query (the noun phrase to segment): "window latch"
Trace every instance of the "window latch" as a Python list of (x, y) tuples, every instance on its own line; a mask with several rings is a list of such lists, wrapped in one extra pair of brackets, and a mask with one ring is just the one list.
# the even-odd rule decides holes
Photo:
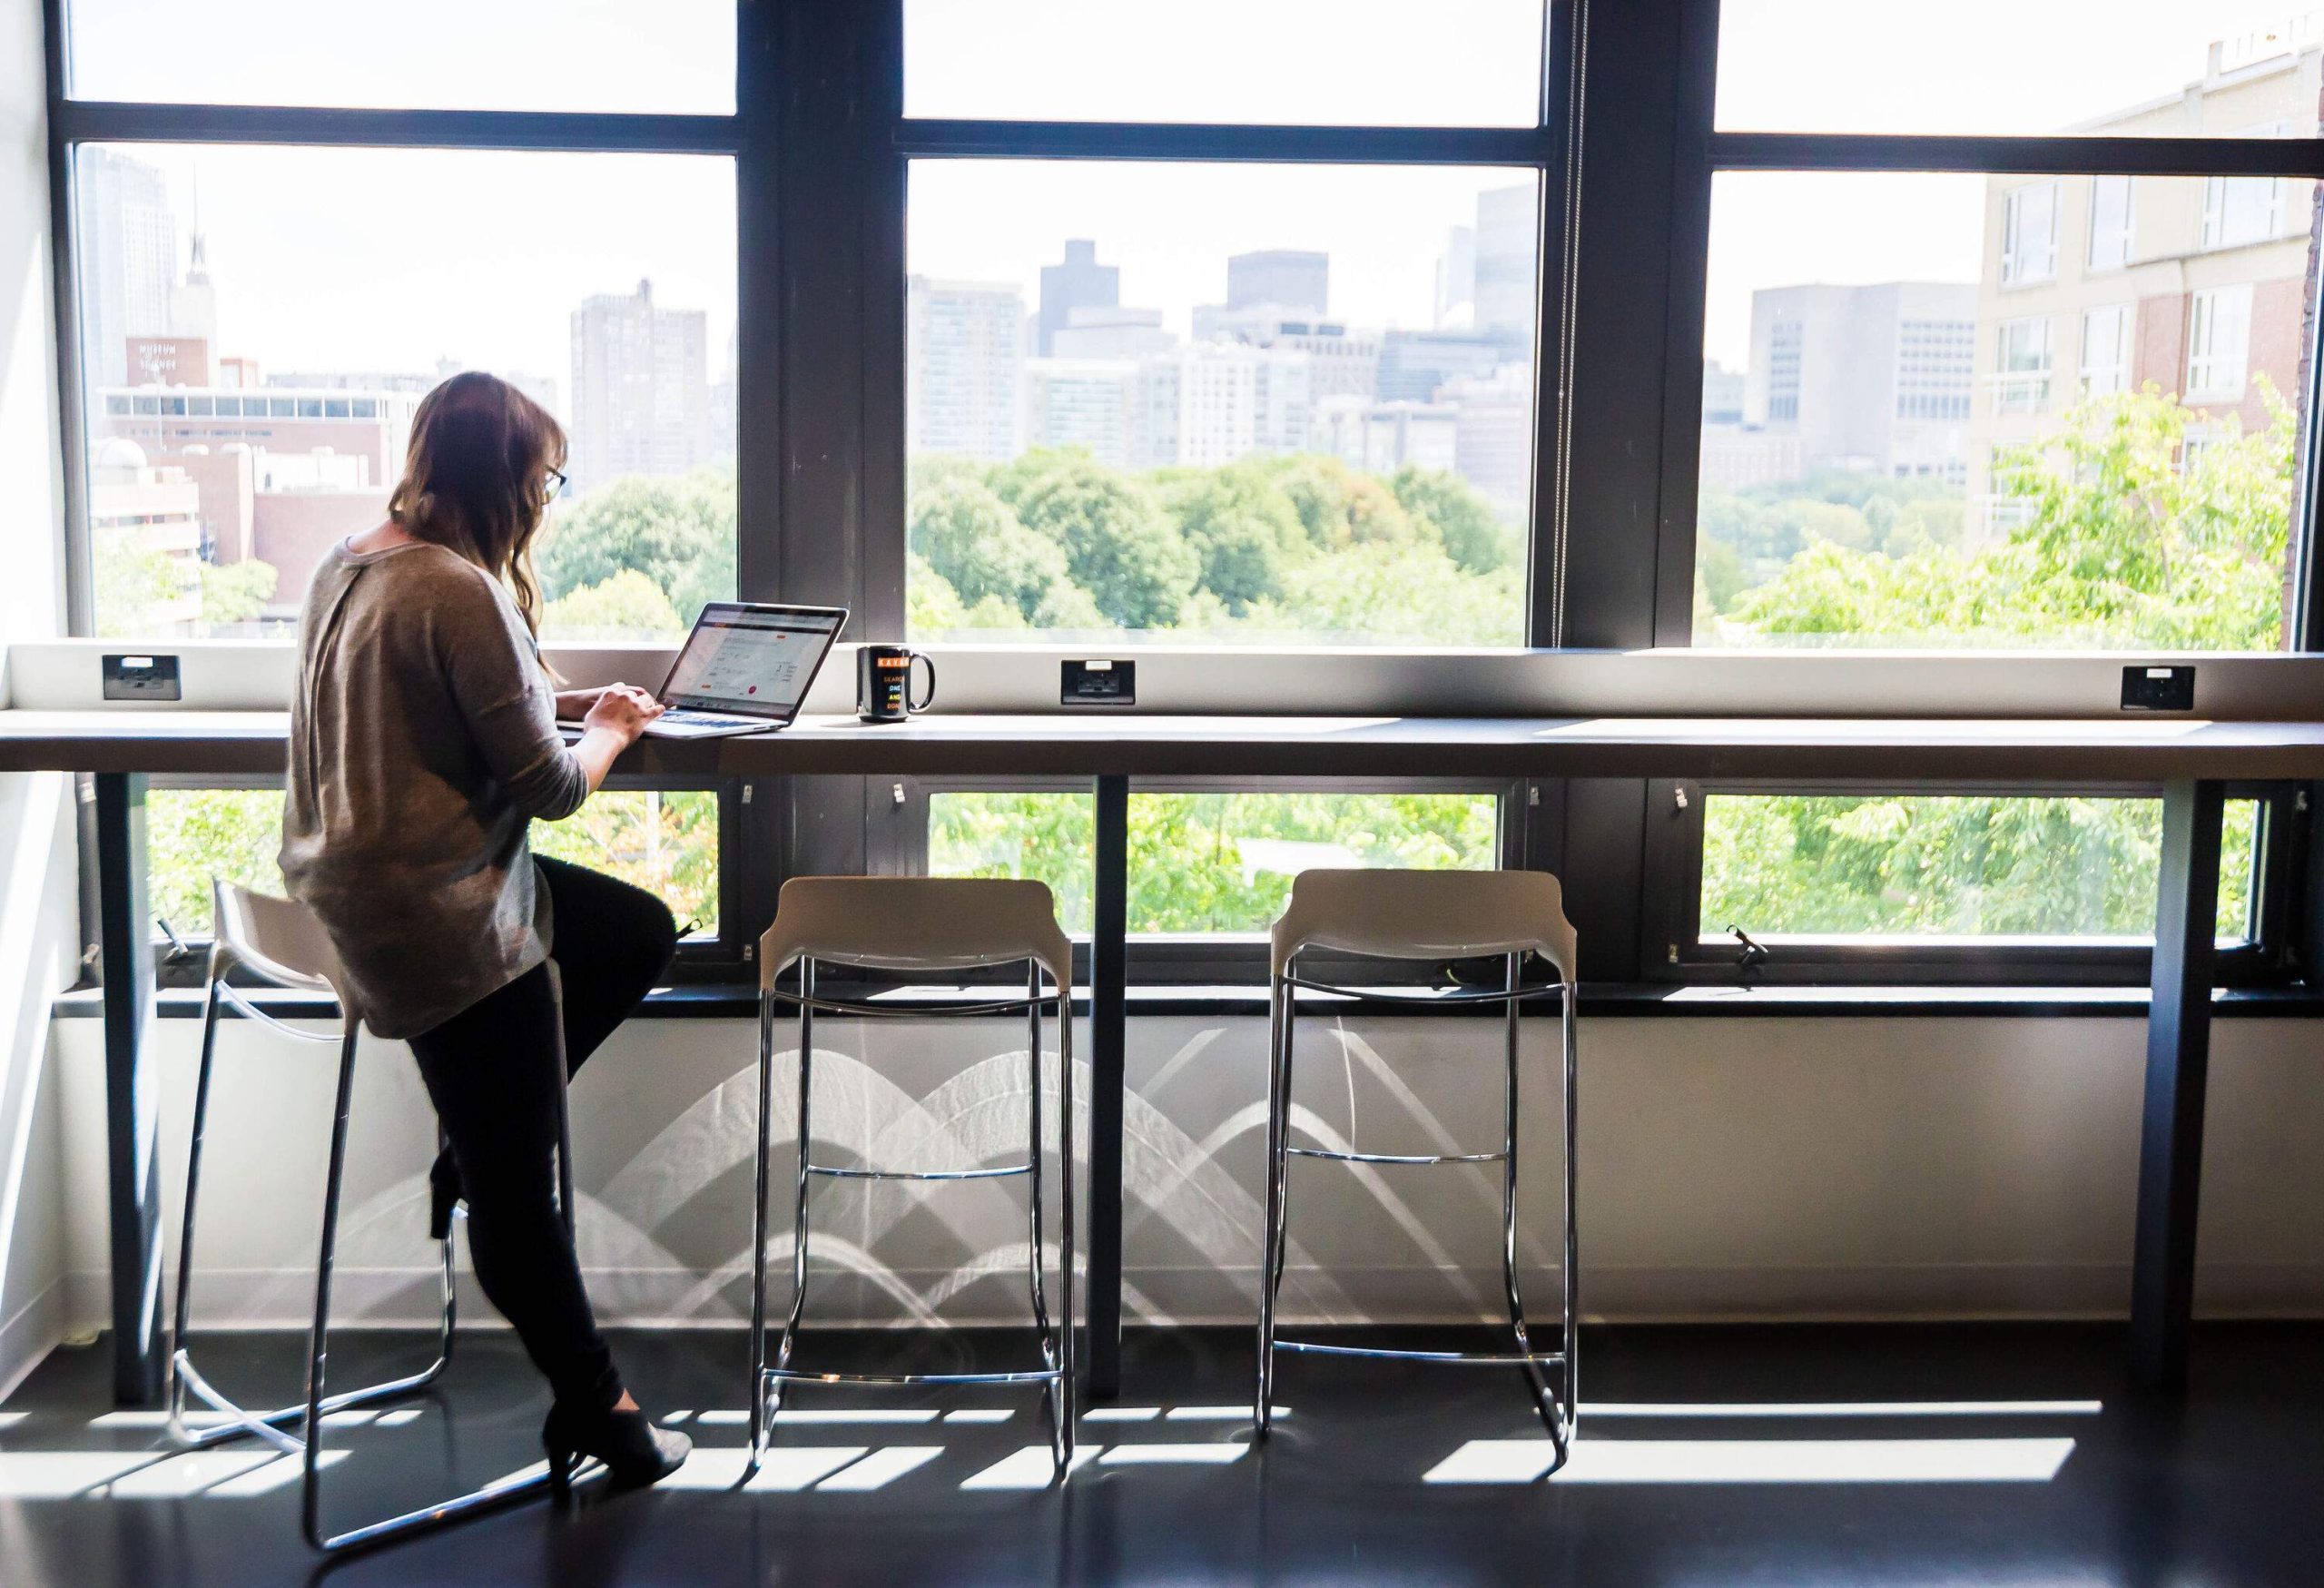
[(1753, 984), (1760, 978), (1769, 956), (1768, 949), (1755, 941), (1738, 925), (1730, 923), (1727, 931), (1741, 944), (1735, 962), (1738, 983), (1747, 986)]

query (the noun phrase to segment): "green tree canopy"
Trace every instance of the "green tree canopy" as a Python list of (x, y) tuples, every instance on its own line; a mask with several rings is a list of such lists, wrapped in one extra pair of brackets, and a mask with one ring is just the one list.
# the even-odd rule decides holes
[(1201, 566), (1196, 554), (1176, 532), (1148, 484), (1100, 465), (1084, 453), (1036, 450), (997, 470), (991, 484), (1025, 526), (1063, 548), (1071, 579), (1086, 590), (1108, 623), (1132, 630), (1168, 627), (1196, 587)]
[(1432, 530), (1455, 565), (1472, 574), (1488, 574), (1521, 559), (1513, 530), (1502, 524), (1489, 504), (1457, 474), (1407, 465), (1392, 477), (1391, 486), (1396, 500), (1414, 523)]
[(1162, 498), (1184, 540), (1200, 557), (1200, 588), (1216, 597), (1230, 616), (1241, 616), (1253, 603), (1281, 597), (1291, 565), (1309, 551), (1305, 530), (1295, 507), (1265, 469), (1245, 463), (1211, 469), (1171, 470), (1161, 480)]
[(555, 516), (537, 545), (537, 561), (546, 594), (552, 601), (585, 587), (603, 584), (625, 569), (641, 573), (664, 592), (684, 628), (709, 600), (733, 600), (735, 588), (736, 508), (733, 470), (715, 468), (680, 478), (630, 476), (602, 485)]
[(1919, 537), (1902, 557), (1813, 538), (1773, 577), (1737, 597), (1731, 612), (1751, 633), (1862, 643), (2025, 644), (2136, 648), (2273, 649), (2280, 644), (2294, 441), (2293, 414), (2270, 390), (2262, 390), (2270, 422), (2246, 435), (2232, 421), (2187, 462), (2189, 412), (2177, 399), (2152, 389), (2092, 399), (2069, 411), (2055, 432), (2002, 455), (1996, 478), (2003, 493), (2024, 503), (2026, 518), (2004, 539), (1972, 550)]
[(646, 573), (625, 567), (604, 581), (567, 594), (550, 602), (544, 616), (543, 632), (563, 638), (608, 638), (675, 633), (687, 626), (662, 588)]
[(1005, 501), (974, 475), (953, 470), (914, 490), (910, 504), (909, 547), (950, 585), (963, 602), (973, 607), (993, 598), (1013, 609), (1019, 623), (1033, 618), (1059, 587), (1070, 584), (1064, 549), (1055, 541), (1029, 531)]

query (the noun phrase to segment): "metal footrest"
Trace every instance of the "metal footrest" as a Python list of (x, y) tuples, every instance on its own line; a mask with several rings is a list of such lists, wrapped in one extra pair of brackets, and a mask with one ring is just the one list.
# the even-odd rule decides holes
[(1401, 1166), (1482, 1163), (1505, 1161), (1509, 1155), (1504, 1151), (1466, 1154), (1426, 1155), (1402, 1155), (1342, 1151), (1287, 1145), (1283, 1150), (1288, 1155), (1333, 1161)]
[(903, 1374), (858, 1374), (825, 1372), (769, 1366), (761, 1369), (763, 1382), (804, 1383), (882, 1386), (1039, 1384), (1058, 1382), (1064, 1376), (1062, 1368), (1053, 1366), (1043, 1369), (982, 1373)]
[[(304, 1439), (283, 1431), (282, 1424), (303, 1424), (309, 1411), (304, 1402), (264, 1412), (251, 1412), (224, 1396), (208, 1382), (192, 1362), (188, 1352), (182, 1348), (173, 1353), (173, 1369), (183, 1386), (208, 1407), (233, 1420), (228, 1423), (200, 1430), (184, 1425), (182, 1415), (172, 1419), (172, 1438), (187, 1448), (197, 1449), (244, 1436), (258, 1436), (288, 1455), (303, 1451)], [(399, 1379), (329, 1396), (320, 1406), (324, 1415), (409, 1395), (431, 1383), (442, 1372), (443, 1359), (421, 1372)]]
[(1023, 1176), (1033, 1172), (1033, 1165), (1023, 1164), (971, 1169), (932, 1171), (897, 1170), (822, 1166), (811, 1163), (805, 1167), (806, 1174), (828, 1178), (850, 1179), (925, 1181), (960, 1181)]
[(1565, 1352), (1521, 1353), (1470, 1353), (1364, 1346), (1290, 1340), (1278, 1338), (1271, 1342), (1275, 1350), (1304, 1352), (1308, 1354), (1413, 1361), (1454, 1366), (1563, 1366), (1567, 1357)]

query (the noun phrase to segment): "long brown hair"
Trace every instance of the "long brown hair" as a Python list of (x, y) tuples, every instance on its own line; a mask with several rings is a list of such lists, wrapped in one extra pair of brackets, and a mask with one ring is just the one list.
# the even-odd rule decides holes
[(566, 456), (566, 439), (559, 424), (543, 408), (509, 384), (487, 373), (470, 370), (448, 379), (425, 396), (416, 411), (403, 473), (389, 499), (389, 518), (411, 535), (449, 548), (507, 584), (528, 628), (537, 635), (543, 600), (532, 563), (531, 546), (544, 520), (551, 471), (560, 470)]

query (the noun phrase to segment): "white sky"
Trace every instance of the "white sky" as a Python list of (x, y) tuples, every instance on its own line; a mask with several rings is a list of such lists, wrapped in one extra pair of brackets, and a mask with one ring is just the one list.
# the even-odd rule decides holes
[[(733, 331), (734, 233), (731, 168), (724, 161), (646, 156), (215, 149), (135, 151), (172, 173), (182, 222), (192, 219), (195, 167), (226, 350), (253, 353), (268, 366), (428, 370), (439, 356), (568, 380), (567, 314), (582, 297), (653, 279), (663, 304), (708, 310), (714, 375)], [(1538, 95), (1540, 5), (1523, 0), (908, 0), (908, 105), (912, 113), (1522, 124)], [(733, 104), (732, 0), (400, 0), (392, 12), (329, 0), (74, 0), (76, 92), (104, 97), (724, 112)], [(1019, 281), (1033, 304), (1039, 268), (1080, 235), (1121, 269), (1123, 302), (1159, 308), (1181, 330), (1190, 306), (1223, 298), (1226, 256), (1253, 247), (1322, 248), (1332, 254), (1332, 312), (1367, 325), (1427, 325), (1446, 229), (1472, 219), (1475, 193), (1522, 176), (1482, 171), (922, 163), (911, 182), (911, 267), (937, 275)], [(2176, 89), (2201, 73), (2206, 42), (2277, 18), (2291, 0), (1724, 0), (1719, 119), (1726, 127), (2011, 133), (2047, 131)], [(1753, 288), (1810, 281), (1976, 279), (1981, 178), (1777, 175), (1723, 177), (1715, 202), (1708, 350), (1739, 363)]]

